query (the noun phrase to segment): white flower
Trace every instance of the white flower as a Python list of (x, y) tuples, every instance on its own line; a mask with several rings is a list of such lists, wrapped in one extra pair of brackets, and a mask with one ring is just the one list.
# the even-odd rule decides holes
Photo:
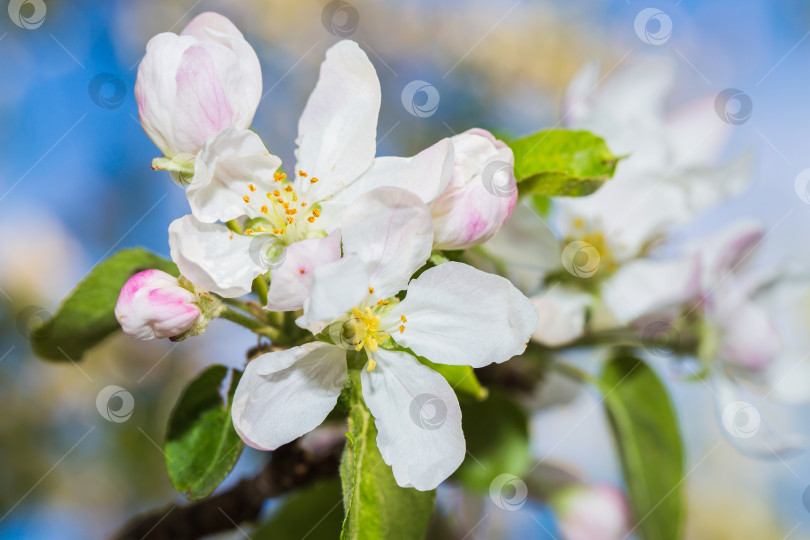
[[(169, 160), (179, 156), (191, 159), (200, 150), (207, 139), (227, 127), (246, 128), (250, 126), (261, 96), (262, 82), (259, 61), (254, 51), (230, 20), (216, 13), (206, 12), (195, 17), (179, 35), (168, 32), (155, 35), (147, 45), (147, 51), (139, 67), (135, 89), (141, 123), (147, 134)], [(160, 166), (161, 160), (156, 160), (156, 167)]]
[(567, 489), (555, 503), (555, 508), (558, 514), (560, 530), (566, 540), (622, 540), (628, 535), (630, 522), (630, 513), (628, 505), (623, 493), (612, 485), (598, 485), (576, 486)]
[[(664, 102), (672, 77), (671, 66), (658, 60), (644, 58), (600, 84), (596, 65), (584, 69), (573, 82), (566, 97), (566, 117), (569, 128), (589, 130), (603, 137), (616, 155), (630, 154), (618, 164), (615, 176), (593, 195), (577, 198), (553, 197), (550, 213), (542, 218), (525, 204), (518, 204), (511, 220), (487, 246), (488, 251), (509, 261), (518, 261), (518, 268), (533, 268), (546, 287), (534, 299), (546, 309), (555, 324), (539, 326), (534, 339), (552, 347), (581, 337), (588, 319), (593, 327), (623, 325), (681, 299), (680, 293), (693, 281), (694, 264), (681, 258), (669, 259), (657, 257), (654, 250), (672, 229), (684, 224), (712, 206), (742, 191), (750, 177), (750, 161), (746, 155), (721, 166), (711, 164), (727, 138), (728, 126), (716, 116), (711, 100), (701, 98), (669, 116), (664, 115)], [(532, 242), (532, 249), (527, 249), (527, 238)]]
[(514, 172), (514, 156), (510, 148), (486, 130), (474, 128), (451, 138), (455, 154), (455, 165), (452, 179), (442, 194), (430, 204), (435, 230), (434, 245), (436, 249), (458, 250), (473, 247), (490, 239), (509, 218), (517, 201), (518, 194)]
[(195, 302), (195, 294), (179, 285), (177, 278), (159, 270), (151, 269), (134, 274), (122, 287), (115, 309), (115, 315), (124, 332), (131, 337), (142, 340), (148, 340), (156, 338), (169, 338), (177, 336), (190, 329), (199, 318), (201, 313)]
[[(452, 261), (429, 269), (408, 283), (413, 273), (424, 265), (431, 253), (433, 233), (429, 209), (416, 195), (398, 188), (379, 188), (360, 197), (345, 214), (341, 226), (345, 258), (315, 270), (312, 288), (299, 324), (317, 332), (325, 329), (335, 344), (313, 343), (280, 352), (266, 354), (249, 363), (236, 391), (233, 407), (234, 425), (248, 445), (271, 450), (317, 427), (334, 407), (347, 374), (346, 350), (364, 351), (368, 361), (361, 373), (362, 395), (376, 420), (378, 448), (400, 486), (431, 490), (450, 475), (464, 459), (465, 447), (458, 401), (447, 380), (401, 348), (438, 363), (479, 367), (521, 354), (538, 319), (531, 302), (505, 279)], [(398, 301), (396, 294), (407, 289), (404, 300)]]
[[(317, 84), (300, 118), (296, 168), (288, 176), (277, 171), (281, 161), (268, 153), (258, 136), (248, 130), (228, 128), (208, 140), (198, 155), (194, 179), (186, 192), (193, 212), (170, 225), (170, 244), (173, 258), (183, 274), (193, 282), (228, 298), (249, 293), (253, 279), (271, 270), (271, 280), (267, 308), (277, 311), (301, 309), (315, 268), (340, 257), (340, 237), (335, 230), (344, 212), (358, 196), (378, 186), (398, 186), (410, 190), (427, 203), (439, 196), (453, 175), (453, 144), (447, 138), (412, 157), (375, 157), (377, 119), (381, 100), (379, 80), (366, 54), (353, 41), (342, 41), (328, 49)], [(233, 232), (220, 223), (237, 218), (243, 220), (244, 234)]]

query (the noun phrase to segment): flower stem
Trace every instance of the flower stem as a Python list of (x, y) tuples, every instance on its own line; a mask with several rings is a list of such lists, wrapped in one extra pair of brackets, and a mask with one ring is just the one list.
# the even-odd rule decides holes
[(254, 279), (252, 286), (252, 290), (256, 293), (262, 306), (267, 306), (268, 287), (267, 282), (264, 276), (260, 275)]
[(281, 337), (281, 332), (277, 329), (269, 326), (264, 323), (239, 312), (226, 307), (220, 312), (219, 317), (223, 318), (249, 329), (257, 334), (267, 337), (273, 342), (278, 341)]

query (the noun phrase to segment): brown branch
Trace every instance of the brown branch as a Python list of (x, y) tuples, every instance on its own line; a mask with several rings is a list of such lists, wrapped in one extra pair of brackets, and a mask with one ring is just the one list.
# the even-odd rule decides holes
[(271, 460), (257, 476), (243, 480), (227, 491), (202, 500), (185, 505), (172, 505), (136, 516), (127, 523), (112, 538), (116, 540), (175, 540), (194, 539), (235, 528), (240, 523), (256, 521), (265, 501), (309, 484), (318, 479), (336, 474), (338, 470), (342, 444), (333, 446), (322, 455), (316, 456), (302, 449), (294, 442), (281, 447), (272, 453)]

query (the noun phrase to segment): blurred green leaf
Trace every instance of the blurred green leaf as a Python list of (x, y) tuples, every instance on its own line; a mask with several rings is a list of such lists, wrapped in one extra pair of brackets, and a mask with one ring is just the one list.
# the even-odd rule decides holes
[(96, 345), (113, 332), (121, 328), (115, 317), (114, 310), (122, 285), (135, 273), (148, 269), (158, 269), (176, 276), (180, 275), (174, 263), (140, 248), (120, 251), (94, 267), (63, 302), (54, 316), (31, 331), (31, 342), (34, 353), (41, 358), (64, 361), (78, 361), (87, 350)]
[(341, 483), (335, 478), (314, 484), (292, 494), (283, 500), (275, 510), (271, 518), (251, 533), (252, 540), (299, 540), (303, 538), (310, 540), (333, 540), (339, 536), (343, 519), (341, 492)]
[(467, 447), (467, 456), (453, 477), (469, 489), (487, 492), (494, 477), (506, 473), (521, 477), (527, 473), (531, 460), (529, 444), (528, 417), (525, 411), (505, 392), (493, 390), (486, 401), (462, 401), (462, 424)]
[(391, 467), (384, 463), (376, 443), (377, 431), (374, 424), (374, 419), (363, 400), (361, 392), (358, 372), (354, 369), (350, 374), (348, 393), (349, 410), (347, 441), (340, 467), (345, 515), (342, 528), (341, 539), (368, 540), (383, 538), (393, 540), (415, 540), (423, 538), (429, 526), (435, 499), (435, 491), (424, 492), (409, 488), (401, 488), (396, 484)]
[(233, 397), (242, 372), (234, 369), (225, 398), (221, 393), (221, 386), (229, 371), (226, 366), (215, 365), (206, 369), (185, 388), (173, 410), (168, 424), (164, 448), (168, 473), (174, 487), (188, 496), (192, 500), (202, 498), (213, 492), (225, 478), (238, 460), (244, 445), (232, 425), (231, 408)]
[(617, 444), (633, 513), (638, 522), (637, 531), (643, 540), (676, 540), (682, 537), (685, 514), (683, 484), (684, 472), (684, 451), (676, 413), (666, 388), (652, 369), (640, 360), (626, 353), (621, 353), (607, 362), (597, 383), (604, 394), (604, 402)]
[(469, 396), (479, 400), (485, 399), (488, 394), (488, 390), (481, 385), (473, 369), (469, 366), (436, 364), (422, 357), (416, 357), (420, 362), (441, 374), (445, 378), (456, 393)]
[(556, 196), (584, 196), (593, 193), (606, 181), (613, 176), (619, 158), (613, 155), (602, 138), (585, 131), (550, 130), (537, 133), (509, 143), (515, 155), (515, 174), (521, 196), (535, 195)]

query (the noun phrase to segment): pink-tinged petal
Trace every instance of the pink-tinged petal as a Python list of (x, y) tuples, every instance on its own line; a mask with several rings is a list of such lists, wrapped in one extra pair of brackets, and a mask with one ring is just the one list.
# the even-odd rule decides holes
[(249, 362), (235, 392), (232, 409), (233, 424), (238, 434), (249, 446), (262, 450), (273, 450), (284, 444), (296, 439), (320, 425), (336, 404), (347, 374), (345, 351), (335, 346), (317, 342), (313, 342), (291, 349), (265, 354)]
[(452, 138), (455, 155), (455, 165), (452, 179), (446, 189), (430, 206), (435, 228), (434, 246), (439, 249), (467, 249), (491, 239), (509, 218), (516, 204), (518, 194), (514, 171), (514, 157), (510, 148), (487, 131), (479, 129), (473, 129)]
[(315, 333), (319, 332), (323, 327), (322, 323), (333, 319), (348, 312), (351, 308), (358, 305), (368, 294), (369, 279), (364, 261), (354, 254), (348, 254), (335, 262), (314, 268), (309, 296), (304, 302), (304, 314), (295, 321), (299, 326), (310, 329)]
[(271, 282), (268, 294), (267, 309), (275, 311), (291, 311), (302, 309), (305, 301), (309, 295), (313, 284), (313, 271), (319, 267), (337, 261), (341, 257), (340, 231), (334, 231), (328, 237), (308, 239), (294, 243), (287, 247), (277, 267), (271, 269)]
[(157, 338), (170, 338), (181, 334), (190, 328), (200, 316), (200, 310), (194, 303), (196, 299), (194, 293), (180, 286), (176, 278), (164, 272), (152, 269), (140, 272), (131, 277), (122, 288), (115, 309), (116, 318), (126, 334), (137, 339), (147, 340)]
[(182, 55), (180, 68), (176, 75), (176, 86), (177, 90), (174, 115), (174, 123), (178, 145), (185, 148), (200, 148), (210, 136), (214, 135), (231, 124), (235, 116), (218, 75), (212, 51), (201, 45), (195, 45), (187, 49)]
[(308, 185), (308, 200), (314, 201), (323, 200), (351, 183), (370, 167), (376, 152), (376, 128), (381, 99), (380, 85), (374, 68), (366, 55), (354, 41), (343, 40), (327, 50), (326, 58), (321, 67), (318, 83), (310, 96), (299, 122), (296, 157), (298, 162), (296, 169), (305, 171), (309, 176), (319, 178), (319, 182)]

